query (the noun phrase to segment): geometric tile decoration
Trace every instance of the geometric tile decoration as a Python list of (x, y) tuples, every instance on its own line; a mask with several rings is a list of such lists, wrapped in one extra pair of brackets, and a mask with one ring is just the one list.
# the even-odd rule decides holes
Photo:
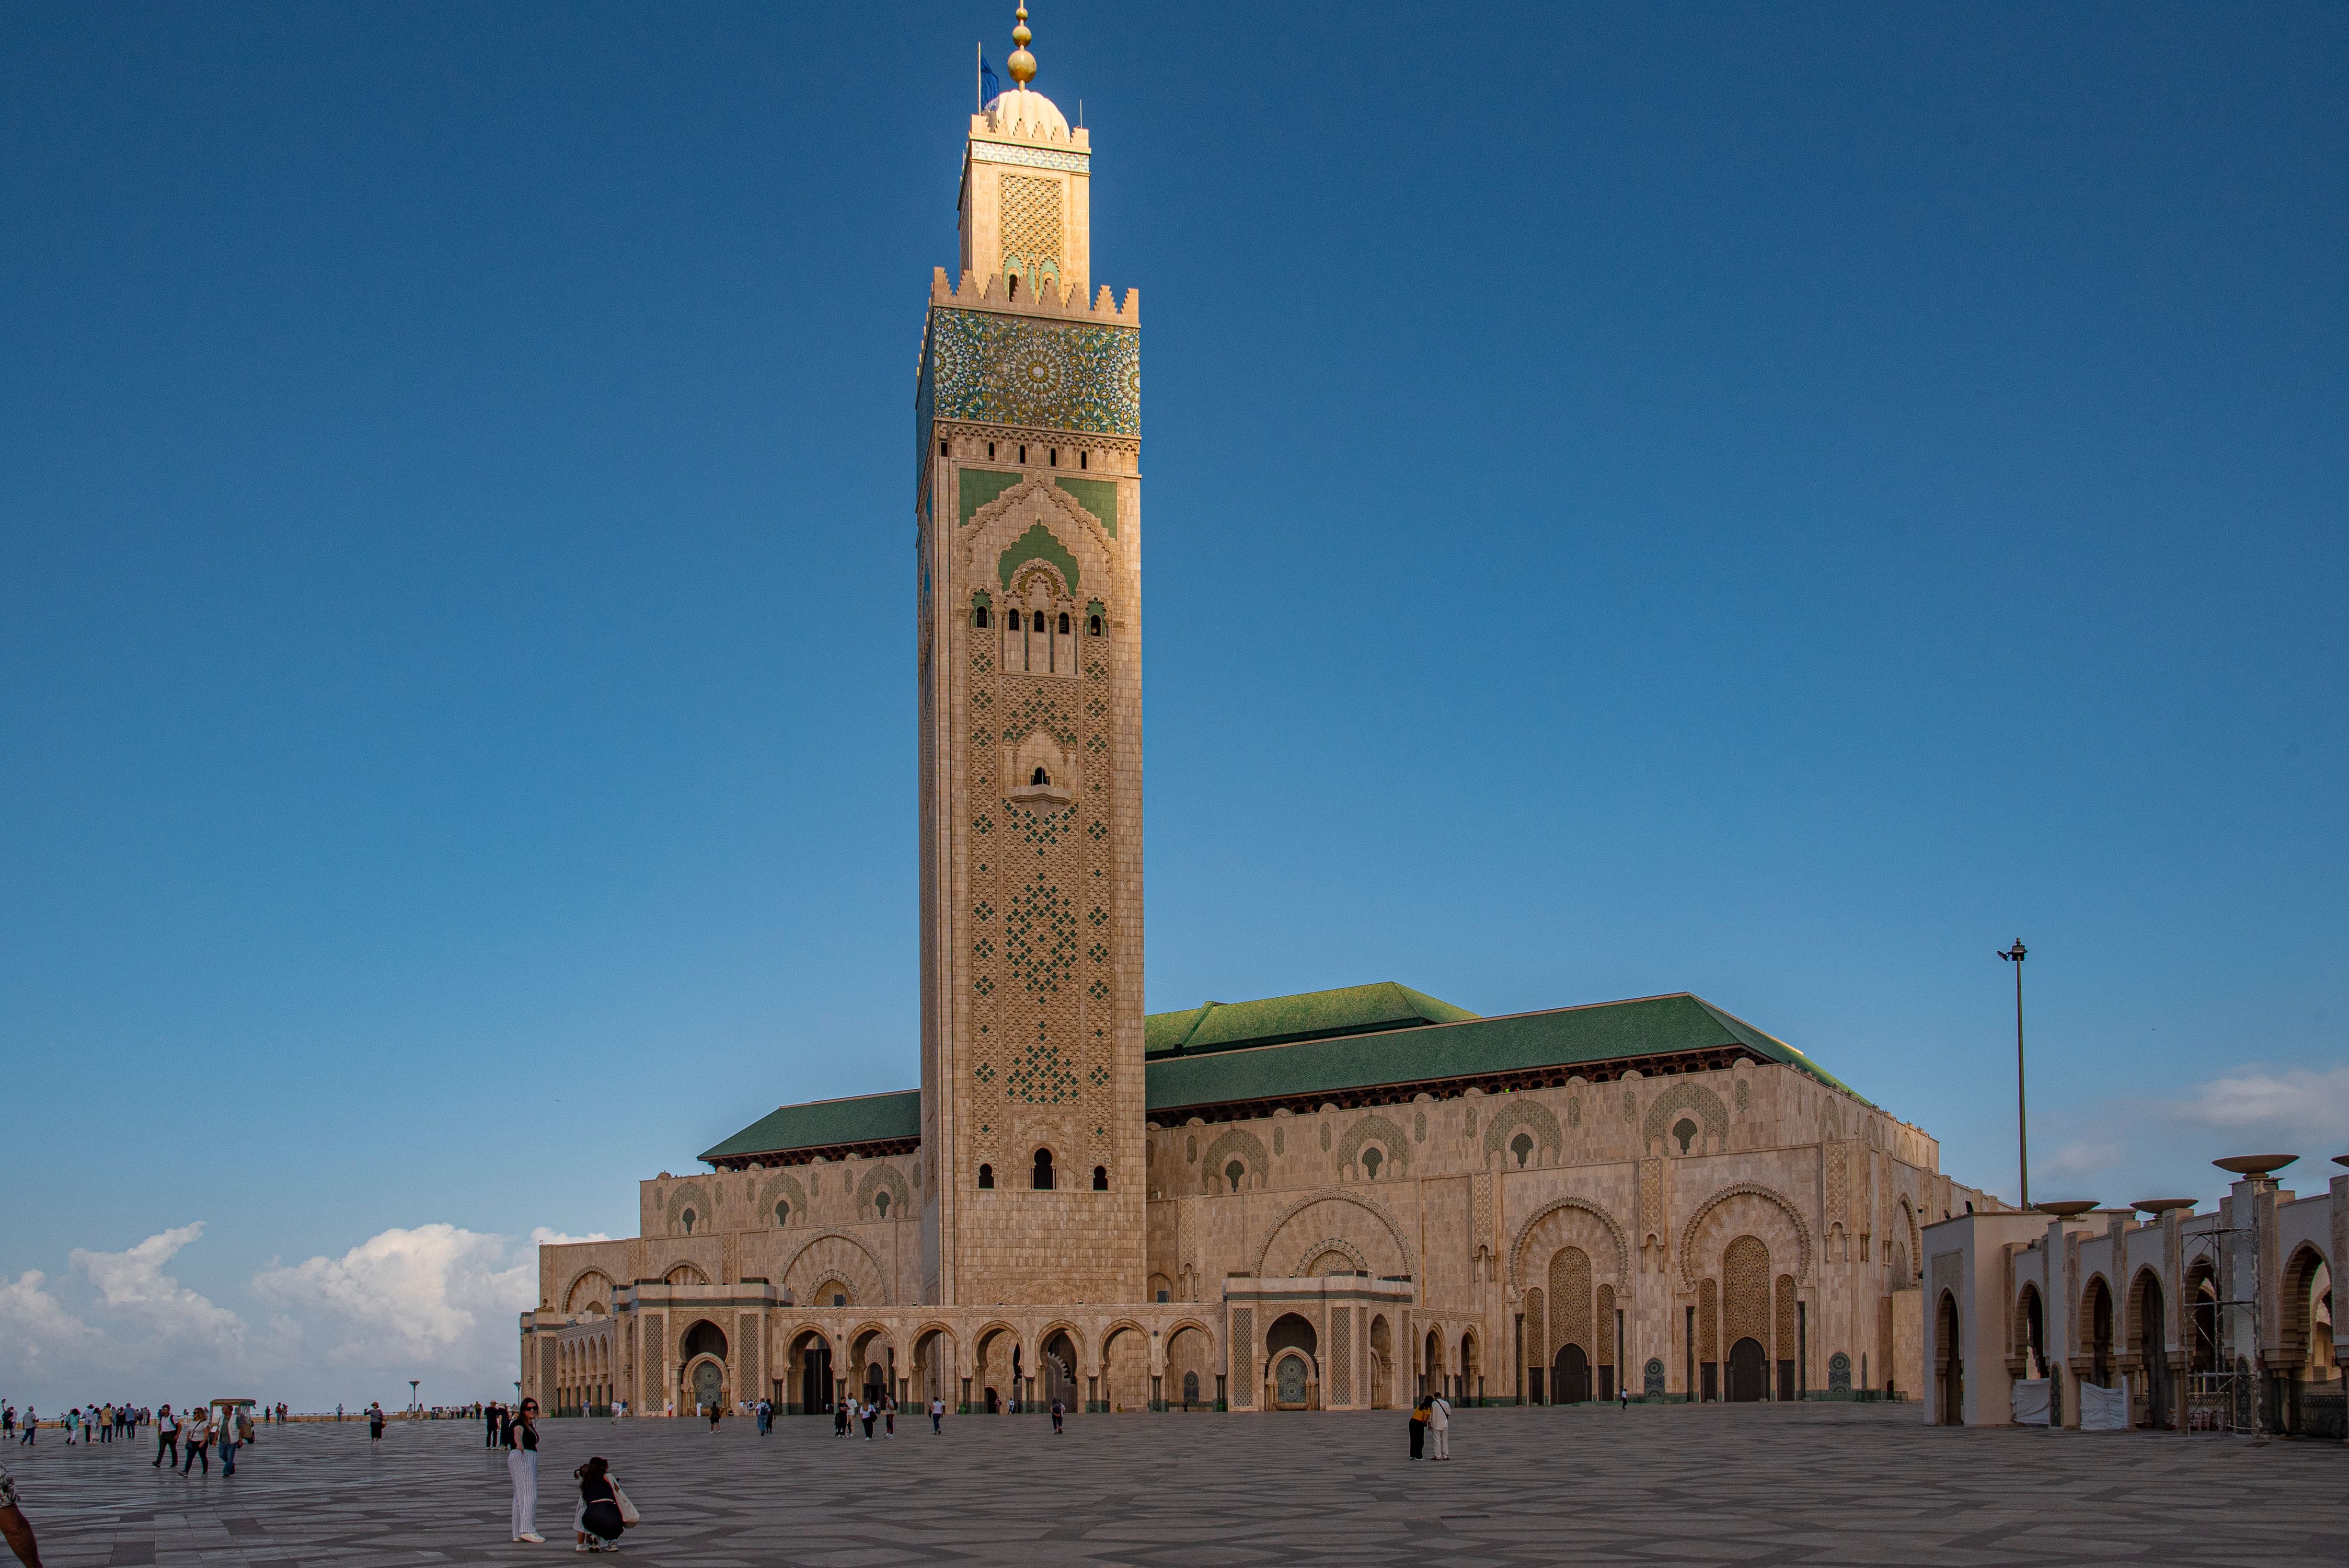
[(935, 418), (1112, 435), (1139, 437), (1139, 333), (1128, 328), (1058, 322), (933, 305), (929, 315), (931, 329), (924, 362), (925, 400)]

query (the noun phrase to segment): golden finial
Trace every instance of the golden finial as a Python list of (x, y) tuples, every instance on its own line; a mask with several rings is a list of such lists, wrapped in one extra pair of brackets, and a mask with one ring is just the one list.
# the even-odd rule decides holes
[(1022, 4), (1017, 9), (1017, 21), (1012, 36), (1016, 47), (1006, 62), (1008, 72), (1019, 88), (1024, 89), (1036, 74), (1037, 66), (1035, 58), (1026, 46), (1032, 40), (1032, 34), (1027, 26), (1028, 11)]

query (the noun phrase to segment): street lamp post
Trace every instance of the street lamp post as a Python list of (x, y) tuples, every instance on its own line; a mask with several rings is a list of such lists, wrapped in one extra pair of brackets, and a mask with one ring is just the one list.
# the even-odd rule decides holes
[(2021, 1182), (2020, 1203), (2023, 1210), (2029, 1210), (2026, 1104), (2024, 1080), (2023, 1023), (2022, 975), (2027, 951), (2018, 936), (2011, 949), (1997, 953), (1999, 957), (2013, 964), (2015, 982), (2018, 1127), (2018, 1154)]
[(420, 1379), (410, 1379), (411, 1392), (411, 1400), (410, 1410), (413, 1411), (418, 1408), (417, 1391), (420, 1383)]

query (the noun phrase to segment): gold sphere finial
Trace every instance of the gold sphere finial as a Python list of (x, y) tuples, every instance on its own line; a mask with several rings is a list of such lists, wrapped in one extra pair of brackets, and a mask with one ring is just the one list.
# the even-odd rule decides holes
[(1017, 7), (1015, 26), (1012, 36), (1016, 47), (1006, 62), (1008, 72), (1019, 88), (1024, 89), (1036, 74), (1037, 65), (1035, 58), (1026, 46), (1032, 39), (1032, 35), (1027, 25), (1028, 12), (1025, 5)]

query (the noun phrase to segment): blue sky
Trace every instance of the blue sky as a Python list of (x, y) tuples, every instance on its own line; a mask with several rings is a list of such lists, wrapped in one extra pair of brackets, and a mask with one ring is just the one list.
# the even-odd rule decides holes
[[(2344, 432), (2349, 432), (2349, 15), (2333, 6), (1266, 8), (1238, 14), (1072, 4), (1036, 8), (1038, 83), (1093, 131), (1095, 279), (1144, 294), (1148, 1001), (1154, 1009), (1392, 977), (1488, 1013), (1690, 988), (1799, 1046), (1942, 1142), (1949, 1171), (2013, 1191), (2012, 941), (2029, 943), (2035, 1190), (2105, 1199), (2217, 1192), (2209, 1156), (2281, 1141), (2307, 1187), (2349, 1143), (2344, 958)], [(905, 1087), (916, 1080), (910, 475), (912, 370), (931, 267), (948, 263), (974, 40), (1001, 62), (1009, 7), (18, 6), (0, 15), (0, 1015), (12, 1199), (0, 1221), (0, 1314), (52, 1336), (0, 1382), (75, 1398), (95, 1347), (187, 1336), (307, 1398), (390, 1397), (393, 1361), (494, 1388), (527, 1234), (632, 1231), (635, 1187), (784, 1100)], [(380, 1298), (440, 1291), (440, 1318), (391, 1320)]]

